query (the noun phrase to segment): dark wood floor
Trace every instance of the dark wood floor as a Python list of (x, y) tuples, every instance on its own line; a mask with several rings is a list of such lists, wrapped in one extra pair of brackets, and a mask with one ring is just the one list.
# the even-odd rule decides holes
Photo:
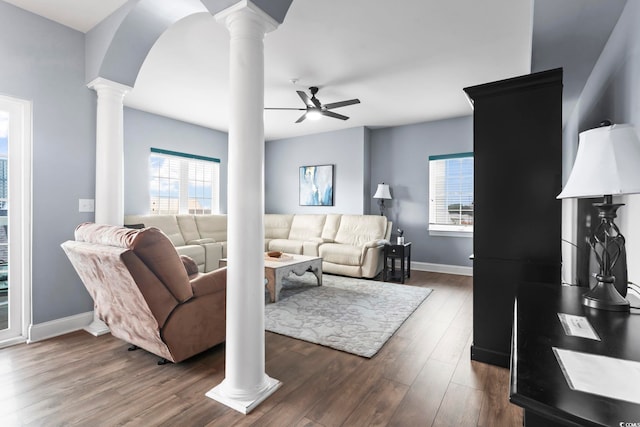
[(522, 425), (522, 411), (508, 402), (509, 370), (469, 361), (472, 325), (472, 279), (468, 277), (412, 271), (411, 285), (431, 287), (435, 290), (388, 342), (375, 357), (367, 359), (272, 333), (266, 333), (266, 370), (269, 375), (283, 382), (282, 387), (246, 417), (206, 397), (205, 393), (224, 378), (224, 346), (217, 347), (180, 364), (156, 365), (157, 358), (142, 350), (128, 352), (126, 343), (107, 335), (96, 338), (82, 331), (41, 342), (0, 349), (0, 426), (53, 426), (250, 426), (465, 426), (509, 427)]

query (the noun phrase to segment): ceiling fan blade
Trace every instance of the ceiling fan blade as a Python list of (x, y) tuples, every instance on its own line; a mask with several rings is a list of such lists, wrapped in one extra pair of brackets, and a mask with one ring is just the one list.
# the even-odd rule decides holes
[(304, 111), (307, 109), (305, 108), (295, 108), (277, 107), (266, 107), (263, 109), (268, 110), (293, 110)]
[(338, 119), (345, 120), (349, 119), (349, 117), (333, 112), (324, 110), (323, 112), (322, 110), (322, 115)]
[(314, 107), (315, 105), (308, 96), (305, 92), (301, 91), (296, 91), (299, 96), (305, 104), (306, 105), (310, 107)]
[(326, 104), (325, 103), (324, 108), (328, 109), (332, 109), (360, 103), (360, 99), (350, 99), (352, 100), (347, 100), (339, 102), (332, 103)]
[(302, 116), (301, 115), (299, 119), (298, 117), (298, 120), (294, 123), (300, 123), (306, 119), (306, 111)]

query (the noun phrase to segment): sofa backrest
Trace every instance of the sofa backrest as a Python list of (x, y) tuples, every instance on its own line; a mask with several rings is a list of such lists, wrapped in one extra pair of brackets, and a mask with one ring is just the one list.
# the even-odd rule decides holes
[(181, 259), (172, 243), (160, 229), (154, 227), (135, 230), (109, 225), (89, 223), (82, 223), (75, 230), (76, 241), (105, 245), (130, 249), (155, 275), (171, 293), (177, 301), (184, 302), (193, 296), (192, 288), (187, 274)]
[(289, 240), (308, 241), (314, 238), (320, 238), (325, 224), (326, 215), (320, 214), (296, 214), (293, 218), (288, 238)]
[(164, 234), (170, 239), (174, 246), (182, 246), (186, 244), (179, 226), (176, 215), (167, 214), (169, 215), (129, 215), (124, 217), (124, 225), (138, 225), (142, 224), (145, 227), (155, 227), (163, 231)]
[(340, 221), (342, 216), (341, 214), (326, 214), (325, 224), (321, 236), (324, 240), (334, 242), (338, 229), (340, 225)]
[(371, 215), (342, 215), (339, 227), (334, 240), (336, 243), (347, 244), (355, 246), (360, 246), (368, 242), (378, 240), (384, 239), (387, 229), (387, 219), (385, 216)]
[(176, 215), (176, 219), (185, 244), (190, 241), (200, 239), (200, 235), (198, 229), (195, 219), (193, 215), (181, 214), (183, 215)]
[(227, 242), (227, 215), (196, 215), (194, 216), (200, 238), (209, 238), (213, 239), (217, 242)]
[(265, 239), (288, 239), (294, 215), (290, 214), (265, 214), (264, 220), (265, 234)]

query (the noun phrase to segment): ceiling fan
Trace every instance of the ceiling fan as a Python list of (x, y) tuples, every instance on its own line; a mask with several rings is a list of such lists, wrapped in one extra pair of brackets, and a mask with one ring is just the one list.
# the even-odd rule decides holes
[(346, 120), (350, 118), (348, 117), (329, 110), (346, 106), (360, 103), (360, 99), (352, 99), (338, 102), (323, 104), (315, 97), (319, 89), (314, 86), (309, 88), (311, 94), (311, 98), (304, 91), (297, 91), (297, 93), (305, 104), (306, 108), (280, 108), (276, 107), (272, 108), (265, 108), (265, 110), (295, 110), (306, 111), (295, 123), (299, 123), (305, 120), (305, 119), (316, 120), (323, 116), (331, 117), (342, 120)]

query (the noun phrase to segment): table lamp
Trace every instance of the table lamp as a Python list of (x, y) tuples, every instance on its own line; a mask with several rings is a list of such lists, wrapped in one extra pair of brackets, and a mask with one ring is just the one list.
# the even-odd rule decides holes
[(385, 207), (384, 204), (384, 200), (391, 200), (392, 198), (390, 192), (389, 185), (383, 183), (378, 185), (376, 192), (373, 197), (374, 199), (378, 199), (378, 203), (380, 208), (380, 216), (384, 215), (384, 211)]
[(599, 223), (589, 240), (600, 270), (596, 276), (597, 284), (583, 295), (583, 305), (598, 309), (613, 311), (629, 311), (630, 303), (615, 289), (615, 277), (612, 273), (613, 268), (624, 253), (625, 239), (614, 222), (618, 208), (625, 204), (613, 204), (612, 195), (640, 193), (640, 141), (633, 126), (625, 124), (612, 124), (606, 120), (599, 127), (580, 133), (577, 155), (569, 178), (564, 188), (557, 198), (583, 198), (604, 197), (603, 203), (593, 203), (598, 212)]

